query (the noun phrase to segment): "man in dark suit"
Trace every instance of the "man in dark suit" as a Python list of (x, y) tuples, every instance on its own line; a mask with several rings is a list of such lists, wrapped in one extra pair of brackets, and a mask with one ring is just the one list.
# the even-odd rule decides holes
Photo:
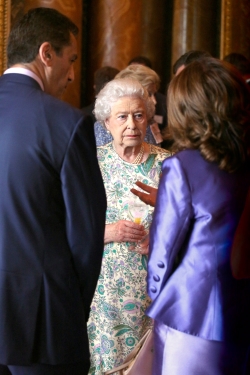
[(8, 69), (0, 79), (0, 302), (0, 374), (25, 375), (83, 375), (89, 372), (89, 354), (86, 324), (101, 265), (103, 247), (106, 201), (102, 180), (96, 157), (95, 141), (92, 127), (87, 125), (88, 119), (84, 118), (82, 112), (54, 97), (60, 97), (69, 82), (75, 78), (73, 64), (77, 57), (76, 37), (79, 30), (69, 19), (53, 9), (37, 8), (28, 12), (12, 29), (8, 43)]

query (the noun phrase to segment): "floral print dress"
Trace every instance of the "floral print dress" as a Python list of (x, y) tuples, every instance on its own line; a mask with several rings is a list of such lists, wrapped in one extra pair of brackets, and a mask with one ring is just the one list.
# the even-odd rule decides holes
[[(102, 375), (106, 371), (121, 364), (147, 330), (152, 324), (151, 320), (144, 313), (150, 303), (146, 290), (147, 256), (127, 250), (131, 244), (126, 242), (120, 243), (112, 242), (105, 245), (101, 270), (91, 308), (90, 317), (88, 321), (88, 330), (91, 358), (91, 366), (88, 375)], [(106, 191), (107, 201), (106, 224), (114, 223), (120, 220), (132, 220), (129, 211), (129, 205), (137, 198), (129, 191), (137, 180), (157, 188), (159, 182), (162, 161), (171, 155), (168, 151), (150, 144), (150, 153), (146, 161), (138, 165), (125, 162), (115, 152), (111, 143), (101, 147), (97, 148), (98, 159)], [(148, 206), (148, 215), (142, 223), (148, 229), (152, 219), (153, 207)]]

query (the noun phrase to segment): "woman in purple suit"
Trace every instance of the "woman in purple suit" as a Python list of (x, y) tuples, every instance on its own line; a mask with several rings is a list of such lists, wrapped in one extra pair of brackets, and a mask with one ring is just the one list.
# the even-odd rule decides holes
[(247, 158), (246, 135), (250, 126), (250, 94), (243, 80), (234, 69), (223, 62), (212, 58), (206, 58), (188, 65), (170, 84), (168, 94), (168, 123), (175, 141), (176, 154), (163, 162), (163, 171), (159, 187), (155, 211), (150, 233), (150, 252), (148, 268), (148, 292), (152, 302), (147, 314), (155, 321), (154, 331), (155, 341), (154, 375), (240, 375), (245, 373), (245, 366), (250, 339), (250, 280), (234, 280), (230, 267), (230, 251), (235, 230), (243, 208), (250, 180), (250, 170)]

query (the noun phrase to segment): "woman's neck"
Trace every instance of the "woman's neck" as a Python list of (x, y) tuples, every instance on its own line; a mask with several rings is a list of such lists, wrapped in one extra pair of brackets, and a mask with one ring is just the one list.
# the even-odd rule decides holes
[(143, 143), (137, 146), (132, 147), (130, 146), (125, 147), (121, 145), (117, 144), (113, 141), (112, 146), (113, 144), (113, 148), (120, 158), (129, 163), (134, 164), (139, 164), (144, 161), (145, 161), (148, 156), (149, 152), (149, 145), (143, 142)]

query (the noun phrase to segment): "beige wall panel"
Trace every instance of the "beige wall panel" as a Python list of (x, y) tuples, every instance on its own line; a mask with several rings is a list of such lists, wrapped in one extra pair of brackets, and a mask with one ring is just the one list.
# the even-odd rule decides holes
[(105, 65), (110, 65), (120, 70), (125, 68), (131, 58), (140, 55), (144, 55), (152, 61), (154, 69), (161, 75), (163, 71), (164, 67), (163, 51), (165, 38), (164, 32), (165, 28), (165, 19), (164, 19), (166, 4), (166, 0), (96, 0), (91, 2), (90, 13), (90, 24), (88, 60), (88, 69), (89, 73), (87, 86), (89, 91), (88, 95), (89, 101), (93, 100), (93, 77), (95, 70)]
[(215, 44), (216, 32), (216, 17), (215, 12), (216, 8), (216, 4), (214, 0), (175, 0), (174, 3), (173, 28), (172, 33), (172, 64), (184, 53), (189, 50), (194, 49), (206, 50), (213, 54)]
[(166, 62), (164, 58), (165, 54), (164, 48), (165, 50), (166, 31), (167, 27), (166, 22), (166, 7), (167, 5), (165, 0), (143, 0), (142, 21), (142, 42), (141, 47), (137, 54), (138, 55), (143, 55), (147, 57), (152, 61), (153, 69), (155, 69), (160, 76), (163, 76), (164, 71), (166, 68)]
[(221, 40), (220, 57), (222, 58), (226, 55), (233, 52), (241, 53), (250, 59), (250, 0), (222, 0), (221, 23)]
[(91, 2), (90, 15), (90, 30), (88, 43), (89, 47), (88, 56), (88, 85), (89, 91), (88, 93), (89, 101), (93, 99), (93, 77), (95, 70), (103, 66), (108, 65), (112, 66), (120, 70), (126, 67), (129, 60), (133, 57), (139, 54), (142, 42), (141, 28), (142, 20), (142, 0), (96, 0)]
[(7, 38), (9, 33), (10, 27), (10, 0), (0, 0), (0, 76), (6, 68), (7, 66), (7, 58), (6, 54)]
[(137, 55), (141, 45), (141, 34), (140, 30), (141, 26), (142, 8), (142, 0), (132, 1), (134, 0), (96, 0), (91, 2), (91, 27), (89, 44), (90, 42), (90, 54), (91, 64), (94, 70), (105, 65), (110, 65), (115, 67), (118, 69), (123, 69), (127, 64), (131, 56)]

